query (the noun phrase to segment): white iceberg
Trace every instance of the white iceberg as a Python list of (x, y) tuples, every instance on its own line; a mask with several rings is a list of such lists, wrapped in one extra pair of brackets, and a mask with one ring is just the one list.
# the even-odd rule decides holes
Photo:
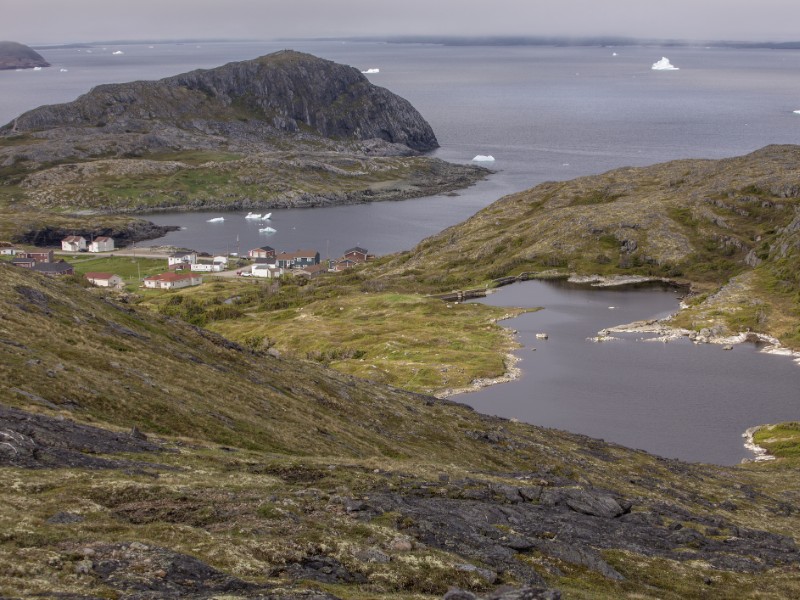
[(495, 158), (491, 155), (476, 155), (472, 160), (472, 161), (481, 162), (491, 162), (495, 161)]
[(124, 54), (124, 52), (120, 50), (118, 50), (111, 53), (114, 55), (120, 55)]
[(670, 60), (666, 57), (662, 57), (660, 60), (654, 63), (651, 68), (653, 70), (679, 70), (679, 68), (671, 64)]
[(224, 217), (215, 217), (217, 218), (212, 218), (207, 220), (208, 223), (211, 223), (224, 222)]
[(64, 68), (62, 68), (61, 67), (60, 72), (68, 72), (68, 69)]
[(249, 212), (245, 217), (245, 219), (252, 219), (257, 220), (262, 218), (261, 215), (262, 214)]
[(618, 56), (619, 55), (615, 52), (613, 52), (612, 55), (614, 57)]
[(277, 230), (273, 228), (268, 226), (269, 227), (260, 228), (259, 231), (261, 233), (275, 233)]
[(42, 67), (38, 66), (32, 68), (34, 69), (32, 70), (37, 71), (41, 71), (42, 69)]
[(800, 114), (800, 110), (794, 110), (793, 113), (798, 114)]
[(380, 68), (369, 68), (360, 72), (363, 74), (376, 74), (380, 72)]
[(271, 212), (269, 213), (265, 213), (261, 218), (261, 220), (269, 220), (271, 217), (272, 213)]

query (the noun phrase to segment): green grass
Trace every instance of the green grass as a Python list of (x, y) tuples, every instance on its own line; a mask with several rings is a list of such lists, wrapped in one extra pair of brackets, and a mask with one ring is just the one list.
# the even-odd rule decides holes
[(762, 426), (754, 435), (754, 442), (767, 450), (769, 454), (782, 459), (792, 459), (797, 462), (800, 461), (800, 422), (787, 422), (774, 425), (770, 425)]

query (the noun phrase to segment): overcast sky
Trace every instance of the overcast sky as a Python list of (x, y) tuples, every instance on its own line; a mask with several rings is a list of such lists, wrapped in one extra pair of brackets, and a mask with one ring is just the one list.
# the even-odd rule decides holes
[(29, 44), (96, 41), (119, 39), (231, 38), (270, 39), (288, 37), (316, 37), (406, 35), (555, 35), (563, 36), (610, 35), (658, 39), (784, 41), (800, 39), (800, 2), (794, 0), (370, 0), (0, 0), (0, 40), (11, 40)]

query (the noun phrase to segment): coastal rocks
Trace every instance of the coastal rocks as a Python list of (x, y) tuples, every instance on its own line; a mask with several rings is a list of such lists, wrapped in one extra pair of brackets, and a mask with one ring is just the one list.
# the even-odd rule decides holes
[(156, 146), (177, 148), (222, 146), (228, 140), (247, 145), (263, 145), (266, 140), (284, 138), (288, 135), (359, 141), (374, 139), (405, 146), (415, 151), (431, 151), (439, 146), (430, 126), (409, 102), (387, 90), (373, 85), (356, 69), (302, 53), (286, 50), (252, 60), (232, 63), (212, 69), (194, 71), (153, 82), (142, 81), (98, 86), (71, 103), (41, 107), (25, 113), (3, 128), (0, 133), (14, 134), (65, 129), (68, 135), (82, 137), (88, 143), (117, 145), (117, 154)]
[(131, 219), (122, 225), (113, 227), (75, 228), (56, 227), (46, 225), (39, 228), (25, 230), (19, 233), (13, 240), (17, 243), (38, 246), (58, 246), (63, 238), (69, 235), (82, 235), (87, 238), (105, 236), (112, 237), (118, 246), (123, 246), (129, 243), (161, 237), (172, 231), (180, 228), (176, 226), (160, 226), (141, 219)]
[(51, 65), (40, 54), (28, 46), (17, 42), (7, 41), (0, 41), (0, 70), (25, 69), (48, 67)]

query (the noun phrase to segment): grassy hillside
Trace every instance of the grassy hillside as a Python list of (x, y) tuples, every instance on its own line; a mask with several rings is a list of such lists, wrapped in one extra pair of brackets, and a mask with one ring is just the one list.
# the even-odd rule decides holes
[(743, 157), (723, 160), (683, 160), (642, 168), (621, 168), (602, 175), (543, 185), (500, 199), (470, 219), (422, 242), (413, 251), (393, 257), (372, 273), (387, 286), (426, 291), (482, 286), (491, 279), (527, 272), (551, 274), (565, 273), (664, 277), (691, 284), (700, 295), (675, 323), (697, 329), (716, 327), (719, 332), (751, 330), (776, 335), (787, 345), (800, 349), (800, 146), (771, 146)]
[(479, 591), (503, 584), (536, 583), (560, 588), (567, 598), (684, 598), (748, 596), (783, 598), (799, 594), (796, 571), (800, 556), (792, 539), (799, 535), (797, 469), (791, 464), (729, 468), (682, 464), (579, 436), (479, 415), (463, 406), (356, 379), (299, 359), (286, 360), (245, 348), (173, 318), (114, 303), (100, 292), (0, 264), (0, 433), (0, 595), (65, 594), (131, 598), (135, 590), (149, 589), (159, 597), (251, 597), (272, 593), (298, 599), (306, 587), (340, 598), (424, 598), (441, 596), (451, 584)]

